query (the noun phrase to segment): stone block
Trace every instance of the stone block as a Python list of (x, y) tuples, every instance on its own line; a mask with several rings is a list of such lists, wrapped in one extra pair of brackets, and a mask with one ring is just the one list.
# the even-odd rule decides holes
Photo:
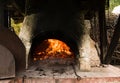
[(12, 53), (5, 47), (2, 45), (0, 45), (0, 79), (7, 78), (15, 77), (15, 60)]

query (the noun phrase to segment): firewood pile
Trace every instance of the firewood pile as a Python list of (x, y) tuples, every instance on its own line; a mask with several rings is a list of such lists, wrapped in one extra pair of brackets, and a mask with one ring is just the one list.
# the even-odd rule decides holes
[[(109, 17), (106, 16), (107, 19), (106, 19), (107, 33), (108, 40), (108, 44), (110, 44), (111, 39), (113, 35), (115, 27), (117, 20), (118, 16), (114, 15), (111, 13), (109, 13)], [(120, 65), (120, 38), (119, 41), (112, 57), (112, 59), (111, 64), (116, 65)]]
[(120, 40), (114, 52), (112, 59), (112, 64), (119, 65), (120, 65)]

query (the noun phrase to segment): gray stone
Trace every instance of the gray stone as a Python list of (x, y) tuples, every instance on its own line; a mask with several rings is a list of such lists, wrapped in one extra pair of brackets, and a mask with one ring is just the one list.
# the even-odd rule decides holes
[(0, 79), (5, 78), (15, 77), (15, 60), (13, 55), (5, 46), (1, 45), (0, 46)]

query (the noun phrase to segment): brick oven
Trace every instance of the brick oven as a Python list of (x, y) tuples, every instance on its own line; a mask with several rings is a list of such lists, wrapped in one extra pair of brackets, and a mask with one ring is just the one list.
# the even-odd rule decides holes
[[(28, 13), (27, 15), (24, 19), (23, 24), (23, 28), (22, 26), (20, 34), (19, 36), (23, 42), (26, 48), (26, 68), (29, 68), (32, 64), (43, 61), (47, 61), (50, 63), (54, 62), (57, 63), (71, 63), (76, 65), (80, 65), (77, 67), (80, 68), (82, 70), (89, 71), (91, 66), (89, 62), (90, 60), (89, 55), (93, 56), (92, 55), (97, 57), (97, 61), (98, 61), (97, 65), (101, 64), (100, 63), (100, 62), (97, 52), (94, 45), (96, 45), (95, 44), (89, 35), (89, 31), (91, 27), (90, 22), (89, 20), (85, 21), (85, 13), (83, 9), (79, 10), (81, 9), (75, 5), (73, 1), (73, 3), (66, 1), (61, 1), (53, 3), (52, 4), (52, 0), (50, 3), (44, 2), (38, 2), (38, 3), (42, 5), (35, 5), (33, 0), (33, 2), (31, 2), (31, 9), (26, 12)], [(92, 48), (93, 50), (94, 48), (95, 52), (92, 52), (91, 49), (91, 40), (93, 44)], [(32, 10), (33, 7), (36, 10)], [(43, 5), (40, 3), (44, 3), (44, 5)], [(58, 4), (62, 3), (61, 4), (61, 5)]]
[[(31, 0), (0, 0), (0, 5), (0, 18), (4, 20), (0, 20), (0, 82), (9, 83), (7, 82), (14, 83), (53, 83), (90, 83), (90, 82), (94, 83), (99, 82), (99, 83), (108, 82), (120, 82), (120, 77), (119, 68), (110, 65), (104, 66), (106, 65), (100, 66), (100, 64), (105, 60), (109, 61), (108, 58), (104, 59), (104, 56), (106, 51), (105, 28), (105, 1), (97, 0), (56, 0), (37, 0), (39, 1)], [(4, 27), (6, 26), (10, 28), (9, 24), (9, 15), (15, 20), (20, 21), (24, 18), (23, 25), (21, 28), (19, 36), (18, 36), (12, 31)], [(112, 57), (108, 49), (108, 55), (105, 57)], [(91, 30), (93, 30), (92, 33), (93, 37), (91, 39)], [(101, 40), (97, 40), (99, 37), (96, 36), (100, 36), (100, 39)], [(117, 40), (113, 39), (113, 43)], [(5, 12), (3, 11), (5, 6)], [(116, 29), (115, 31), (120, 31)], [(119, 25), (119, 21), (117, 24)], [(113, 47), (112, 45), (109, 47)], [(99, 49), (100, 46), (100, 51)]]
[[(14, 57), (13, 59), (14, 63), (13, 65), (12, 63), (14, 70), (13, 72), (15, 76), (15, 70), (23, 70), (20, 68), (25, 68), (31, 71), (41, 71), (41, 72), (46, 69), (48, 69), (45, 71), (49, 71), (48, 67), (56, 72), (65, 73), (59, 69), (63, 68), (61, 69), (67, 68), (69, 71), (71, 66), (72, 64), (72, 69), (76, 70), (77, 69), (81, 71), (90, 71), (91, 67), (92, 66), (96, 66), (100, 65), (100, 61), (98, 55), (98, 53), (95, 47), (95, 43), (90, 37), (90, 33), (91, 25), (90, 20), (86, 20), (85, 16), (87, 14), (84, 8), (82, 8), (84, 2), (79, 2), (82, 6), (80, 6), (75, 2), (67, 1), (61, 1), (55, 2), (54, 0), (49, 2), (45, 1), (38, 1), (38, 4), (32, 0), (29, 3), (28, 8), (26, 11), (26, 15), (24, 18), (23, 25), (20, 32), (19, 37), (16, 37), (17, 36), (10, 31), (6, 32), (12, 35), (10, 38), (15, 37), (13, 38), (16, 43), (14, 48), (13, 42), (11, 45), (12, 40), (7, 46), (2, 40), (3, 46), (6, 45), (4, 46), (10, 49), (6, 49), (11, 56), (15, 56)], [(1, 50), (5, 48), (1, 46)], [(14, 51), (18, 48), (20, 50), (16, 51)], [(4, 32), (5, 36), (9, 37)], [(19, 38), (22, 40), (22, 44), (19, 39)], [(4, 39), (2, 39), (6, 42), (8, 41)], [(1, 35), (1, 38), (5, 37)], [(76, 73), (75, 71), (76, 76), (78, 76)], [(66, 66), (70, 66), (70, 67), (66, 67)], [(44, 76), (43, 73), (42, 76)], [(67, 75), (70, 76), (70, 75), (71, 74)], [(42, 69), (40, 68), (43, 67)], [(58, 69), (53, 69), (56, 68)]]
[[(78, 15), (74, 14), (72, 14), (76, 17), (74, 18), (70, 15), (72, 15), (70, 11), (68, 11), (64, 13), (64, 11), (62, 11), (57, 13), (53, 12), (55, 13), (46, 12), (42, 15), (38, 13), (39, 14), (34, 14), (28, 15), (25, 19), (23, 23), (23, 27), (20, 34), (20, 37), (25, 45), (28, 53), (27, 53), (30, 63), (32, 59), (36, 60), (35, 59), (35, 56), (37, 57), (37, 55), (34, 56), (32, 55), (36, 54), (35, 51), (37, 51), (40, 55), (41, 56), (45, 56), (45, 54), (40, 54), (38, 51), (38, 49), (44, 50), (43, 52), (45, 51), (45, 47), (46, 49), (50, 46), (46, 44), (50, 44), (50, 42), (52, 42), (54, 43), (53, 44), (61, 43), (61, 42), (65, 44), (62, 49), (62, 45), (60, 46), (63, 51), (64, 52), (68, 50), (71, 54), (70, 56), (75, 59), (75, 58), (79, 57), (79, 51), (81, 35), (83, 33), (82, 29), (83, 29), (82, 23), (83, 21), (79, 21), (83, 18), (79, 18), (79, 13)], [(55, 52), (59, 52), (56, 45), (56, 47), (54, 49), (56, 48), (58, 50)], [(48, 52), (51, 51), (52, 48), (50, 48)], [(31, 18), (34, 19), (34, 23), (31, 19)], [(50, 54), (53, 55), (54, 57), (54, 54)], [(34, 58), (32, 58), (30, 57), (34, 57)], [(27, 25), (25, 24), (28, 23)], [(55, 42), (52, 41), (57, 41)], [(42, 43), (43, 45), (40, 44)], [(79, 23), (81, 22), (81, 24)], [(22, 31), (23, 29), (23, 33)], [(47, 14), (48, 13), (50, 14)], [(35, 24), (32, 24), (33, 23)]]

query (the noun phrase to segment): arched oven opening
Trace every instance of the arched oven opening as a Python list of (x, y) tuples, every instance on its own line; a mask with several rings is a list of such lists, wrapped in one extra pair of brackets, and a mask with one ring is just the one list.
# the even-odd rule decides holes
[(49, 64), (57, 64), (55, 63), (60, 64), (77, 64), (77, 56), (79, 53), (79, 51), (75, 41), (70, 38), (66, 34), (62, 34), (62, 33), (57, 31), (53, 32), (52, 31), (50, 32), (46, 32), (38, 34), (33, 40), (32, 43), (31, 50), (29, 58), (30, 65), (33, 65), (31, 64), (35, 65), (36, 63), (45, 62), (49, 62)]

